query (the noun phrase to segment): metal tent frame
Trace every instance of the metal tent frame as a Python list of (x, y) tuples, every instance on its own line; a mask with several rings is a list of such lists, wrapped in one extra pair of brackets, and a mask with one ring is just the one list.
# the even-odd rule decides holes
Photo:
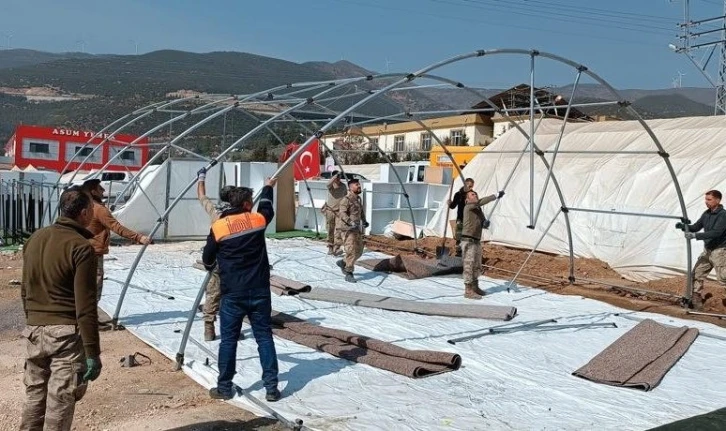
[[(290, 83), (250, 94), (229, 96), (209, 95), (154, 103), (124, 116), (111, 123), (90, 139), (88, 144), (107, 130), (114, 130), (109, 138), (154, 113), (177, 113), (178, 115), (157, 124), (141, 136), (146, 137), (180, 120), (196, 115), (202, 119), (164, 145), (163, 149), (176, 148), (181, 139), (203, 125), (230, 112), (240, 111), (249, 116), (259, 118), (254, 108), (263, 105), (276, 105), (284, 108), (264, 120), (230, 145), (216, 157), (208, 161), (207, 168), (215, 167), (230, 151), (242, 147), (250, 138), (263, 131), (270, 131), (270, 125), (282, 121), (296, 122), (310, 132), (309, 136), (291, 156), (276, 170), (276, 176), (289, 167), (313, 140), (321, 138), (335, 126), (358, 126), (375, 121), (371, 119), (351, 121), (361, 107), (390, 92), (404, 90), (416, 79), (433, 80), (476, 96), (490, 108), (474, 109), (404, 112), (379, 118), (378, 120), (390, 119), (413, 120), (430, 132), (422, 120), (428, 116), (465, 112), (484, 112), (497, 113), (526, 138), (526, 145), (518, 150), (486, 151), (482, 154), (515, 154), (519, 156), (501, 189), (506, 190), (524, 156), (529, 156), (530, 183), (529, 192), (529, 229), (535, 229), (551, 181), (561, 208), (549, 223), (520, 269), (510, 281), (512, 285), (555, 221), (562, 215), (566, 226), (569, 248), (569, 281), (574, 284), (574, 253), (569, 212), (602, 213), (614, 215), (664, 218), (688, 221), (687, 211), (678, 180), (667, 153), (652, 130), (631, 105), (606, 81), (583, 65), (560, 56), (535, 50), (513, 49), (495, 49), (470, 52), (432, 64), (412, 73), (393, 73), (317, 82)], [(567, 204), (558, 181), (555, 167), (558, 154), (633, 154), (659, 156), (666, 165), (681, 209), (679, 215), (651, 214), (572, 207)], [(559, 149), (572, 108), (617, 105), (635, 118), (653, 143), (653, 151), (624, 152), (614, 151), (563, 151)], [(431, 74), (437, 70), (452, 64), (474, 59), (501, 55), (527, 57), (530, 65), (530, 103), (528, 108), (502, 109), (479, 91), (454, 80)], [(541, 106), (534, 97), (535, 71), (539, 59), (545, 59), (572, 69), (575, 75), (572, 86), (571, 96), (566, 105)], [(536, 145), (536, 131), (540, 121), (553, 109), (566, 110), (555, 148), (544, 151)], [(604, 87), (612, 97), (613, 101), (573, 104), (582, 76), (588, 77)], [(125, 295), (147, 246), (143, 245), (139, 251), (125, 280), (112, 320), (114, 326), (118, 324)], [(686, 240), (687, 254), (687, 279), (683, 295), (669, 295), (678, 298), (685, 304), (690, 303), (692, 292), (691, 268), (692, 253), (690, 240)], [(158, 218), (149, 235), (153, 236), (185, 193), (197, 183), (195, 179), (189, 183)], [(311, 121), (317, 128), (314, 132), (303, 124), (309, 122), (301, 113), (304, 109), (321, 109), (333, 118)], [(544, 185), (538, 192), (534, 183), (535, 159), (548, 171)], [(350, 103), (345, 109), (337, 111), (325, 106), (327, 102), (348, 100), (359, 96), (363, 97)], [(459, 174), (459, 179), (464, 178), (446, 144), (432, 133), (432, 137), (444, 150)], [(396, 180), (401, 185), (415, 230), (416, 221), (403, 181), (396, 173)], [(177, 112), (168, 109), (183, 102), (204, 103), (198, 107)], [(512, 116), (523, 112), (529, 116), (529, 130), (525, 130)], [(359, 90), (358, 84), (381, 82), (381, 88), (377, 90)], [(391, 159), (377, 143), (374, 149), (391, 163)], [(142, 168), (142, 172), (162, 154), (162, 149)], [(490, 218), (497, 209), (496, 201), (488, 212)], [(332, 96), (338, 89), (348, 89), (344, 94)], [(338, 164), (336, 149), (328, 148)], [(664, 293), (638, 289), (638, 291), (670, 296)], [(90, 153), (81, 165), (91, 158)], [(316, 121), (324, 124), (318, 128)], [(136, 141), (127, 146), (137, 145)]]

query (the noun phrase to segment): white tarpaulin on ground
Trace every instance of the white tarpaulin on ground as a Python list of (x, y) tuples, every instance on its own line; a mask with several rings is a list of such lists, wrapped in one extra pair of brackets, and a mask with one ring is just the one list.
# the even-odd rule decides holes
[[(293, 296), (273, 296), (273, 308), (313, 323), (374, 337), (405, 348), (455, 352), (462, 356), (462, 369), (421, 379), (413, 379), (342, 359), (275, 337), (283, 399), (268, 405), (289, 419), (301, 418), (310, 429), (329, 430), (642, 430), (726, 406), (726, 343), (703, 334), (726, 336), (726, 330), (710, 324), (623, 310), (607, 304), (577, 296), (563, 296), (524, 286), (508, 292), (502, 281), (482, 278), (481, 285), (487, 292), (482, 304), (517, 306), (519, 313), (507, 326), (556, 317), (559, 324), (615, 322), (618, 328), (565, 329), (554, 331), (524, 331), (487, 336), (450, 346), (445, 340), (479, 332), (503, 322), (421, 315), (300, 299)], [(191, 267), (198, 258), (201, 241), (149, 246), (131, 283), (174, 296), (174, 301), (137, 289), (129, 288), (119, 320), (126, 328), (170, 358), (175, 358), (189, 311), (205, 274)], [(594, 383), (570, 375), (638, 323), (617, 314), (651, 318), (670, 325), (698, 327), (703, 333), (652, 392), (645, 392)], [(357, 284), (346, 283), (323, 243), (298, 239), (267, 242), (273, 273), (312, 285), (416, 300), (447, 303), (472, 303), (464, 299), (461, 276), (437, 277), (408, 281), (397, 276), (356, 269)], [(246, 338), (238, 343), (236, 384), (258, 398), (264, 399), (257, 348), (247, 323), (242, 327)], [(184, 371), (206, 388), (216, 385), (216, 361), (194, 343), (188, 343)], [(109, 277), (123, 281), (140, 246), (113, 247), (105, 270)], [(107, 279), (100, 305), (107, 313), (115, 308), (122, 285)], [(203, 340), (203, 325), (199, 314), (190, 334), (197, 340)], [(264, 414), (242, 396), (232, 401), (257, 414)], [(198, 343), (216, 355), (220, 341)], [(365, 252), (364, 258), (384, 257), (377, 253)]]
[[(649, 151), (653, 154), (558, 154), (554, 166), (554, 174), (559, 182), (567, 207), (627, 212), (681, 216), (679, 201), (666, 165), (652, 140), (640, 124), (633, 120), (580, 124), (568, 124), (559, 151)], [(626, 277), (640, 281), (686, 272), (686, 244), (682, 233), (673, 227), (678, 220), (605, 214), (586, 213), (570, 211), (575, 256), (601, 259)], [(726, 192), (726, 117), (716, 116), (655, 120), (648, 121), (672, 162), (684, 196), (689, 218), (695, 222), (704, 210), (704, 193), (712, 188)], [(553, 185), (549, 184), (536, 228), (532, 230), (527, 228), (530, 223), (530, 165), (528, 151), (523, 158), (494, 213), (486, 239), (509, 246), (531, 248), (536, 242), (561, 206)], [(502, 189), (520, 154), (497, 154), (493, 151), (520, 151), (527, 147), (527, 140), (517, 129), (511, 129), (474, 158), (463, 170), (465, 176), (476, 180), (475, 189), (481, 197)], [(565, 255), (569, 253), (564, 216), (560, 215), (538, 249)], [(562, 124), (561, 120), (545, 119), (538, 126), (535, 143), (543, 151), (554, 150)], [(548, 172), (535, 154), (534, 186), (535, 210)], [(442, 236), (446, 211), (440, 210), (426, 227)], [(702, 242), (694, 240), (694, 260), (702, 250)], [(529, 122), (521, 126), (529, 133)], [(547, 160), (552, 161), (552, 154), (546, 154)], [(487, 215), (492, 204), (484, 208)], [(449, 218), (455, 218), (456, 214), (452, 211)]]

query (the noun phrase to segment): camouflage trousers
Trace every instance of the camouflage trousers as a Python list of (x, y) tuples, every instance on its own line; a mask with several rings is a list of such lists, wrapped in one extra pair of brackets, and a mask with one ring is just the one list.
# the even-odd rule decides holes
[(103, 285), (104, 271), (104, 265), (103, 267), (104, 259), (104, 255), (97, 255), (97, 278), (96, 276), (97, 283), (97, 301), (100, 301), (102, 294)]
[(325, 213), (326, 221), (327, 237), (327, 241), (329, 250), (336, 251), (340, 248), (341, 244), (340, 232), (336, 228), (336, 222), (337, 220), (336, 213), (329, 209)]
[(205, 287), (205, 292), (206, 298), (203, 307), (203, 320), (206, 322), (215, 322), (217, 314), (219, 313), (221, 296), (220, 280), (218, 267), (212, 271), (209, 281)]
[(86, 370), (85, 357), (82, 340), (75, 325), (47, 325), (45, 326), (27, 326), (23, 332), (26, 342), (27, 351), (25, 364), (24, 381), (26, 392), (26, 400), (22, 413), (20, 430), (43, 430), (45, 425), (45, 430), (71, 430), (76, 402), (84, 396), (87, 387), (82, 378)]
[(354, 270), (355, 262), (359, 259), (363, 252), (363, 234), (355, 229), (354, 231), (340, 231), (341, 238), (344, 238), (343, 243), (345, 254), (344, 260), (345, 264), (345, 271), (352, 274)]
[(702, 292), (704, 282), (711, 270), (715, 268), (718, 282), (722, 285), (726, 285), (726, 248), (718, 248), (713, 250), (704, 250), (695, 263), (693, 271), (693, 280), (694, 292)]
[(461, 237), (463, 229), (463, 221), (458, 220), (456, 221), (455, 236), (456, 254), (461, 256), (462, 250), (461, 241)]
[(467, 284), (476, 283), (481, 273), (482, 259), (482, 252), (481, 243), (477, 241), (471, 241), (466, 239), (461, 242), (463, 259), (463, 275), (464, 283)]

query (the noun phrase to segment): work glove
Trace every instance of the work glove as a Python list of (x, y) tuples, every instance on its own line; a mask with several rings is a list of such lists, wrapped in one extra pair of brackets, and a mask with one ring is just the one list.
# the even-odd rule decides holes
[(202, 167), (197, 173), (197, 177), (198, 181), (205, 181), (206, 177), (207, 169), (204, 167)]
[(505, 195), (505, 191), (501, 190), (502, 191), (499, 191), (497, 195), (497, 199), (501, 198)]
[(84, 382), (96, 380), (99, 376), (102, 368), (102, 364), (100, 358), (101, 357), (90, 357), (86, 359), (86, 364), (87, 368), (86, 372), (83, 377)]
[(685, 238), (689, 240), (697, 238), (696, 237), (696, 233), (692, 232), (685, 232), (684, 235)]
[(675, 228), (684, 231), (685, 229), (685, 224), (681, 222), (679, 222), (675, 224)]
[(488, 220), (484, 220), (482, 223), (482, 228), (484, 229), (488, 229), (490, 226), (491, 222)]
[(143, 245), (153, 244), (153, 240), (150, 237), (143, 235), (139, 238), (139, 243)]
[(363, 227), (363, 228), (367, 228), (371, 225), (366, 221), (365, 221), (362, 223)]

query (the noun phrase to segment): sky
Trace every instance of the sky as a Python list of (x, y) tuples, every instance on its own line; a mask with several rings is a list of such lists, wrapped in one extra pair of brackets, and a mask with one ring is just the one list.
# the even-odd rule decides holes
[[(669, 44), (679, 45), (679, 24), (683, 19), (683, 0), (269, 0), (207, 0), (118, 0), (114, 2), (92, 0), (1, 0), (0, 5), (0, 47), (25, 48), (54, 52), (83, 51), (94, 54), (141, 54), (162, 49), (173, 49), (196, 52), (240, 51), (297, 62), (346, 60), (377, 72), (412, 72), (431, 64), (480, 49), (509, 48), (534, 49), (555, 54), (585, 65), (617, 88), (667, 88), (679, 84), (685, 87), (707, 87), (708, 83), (684, 55), (674, 53)], [(490, 58), (471, 59), (440, 69), (436, 73), (476, 87), (505, 88), (530, 79), (529, 56), (495, 56)], [(576, 74), (572, 68), (539, 58), (535, 63), (535, 84), (539, 86), (572, 84)], [(691, 0), (691, 19), (722, 16), (723, 4), (720, 0)], [(715, 22), (699, 26), (699, 31), (715, 29)], [(709, 53), (703, 50), (693, 53), (700, 59)], [(707, 42), (714, 37), (704, 36), (697, 42)], [(584, 78), (581, 83), (593, 82)]]

